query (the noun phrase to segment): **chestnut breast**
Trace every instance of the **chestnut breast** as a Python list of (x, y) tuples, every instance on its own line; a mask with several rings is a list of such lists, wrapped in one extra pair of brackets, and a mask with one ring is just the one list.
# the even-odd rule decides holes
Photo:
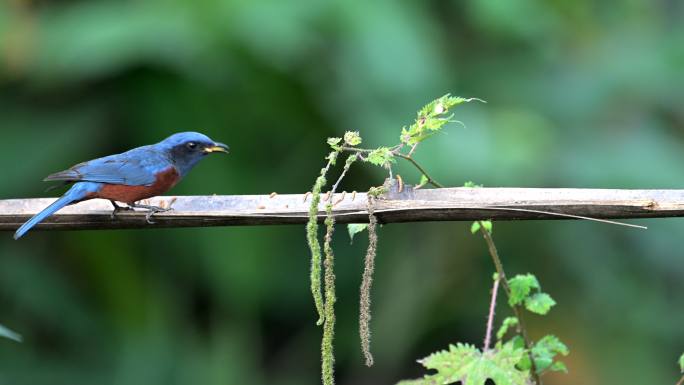
[(101, 190), (94, 194), (93, 198), (99, 198), (113, 200), (130, 204), (145, 199), (160, 195), (166, 192), (176, 185), (180, 179), (180, 175), (174, 166), (172, 166), (157, 174), (155, 181), (152, 185), (146, 186), (143, 185), (139, 186), (113, 184), (104, 184)]

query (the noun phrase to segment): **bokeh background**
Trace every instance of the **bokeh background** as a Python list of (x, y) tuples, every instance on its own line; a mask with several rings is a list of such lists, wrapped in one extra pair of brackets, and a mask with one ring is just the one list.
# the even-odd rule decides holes
[[(455, 124), (420, 147), (416, 157), (444, 184), (458, 186), (469, 180), (489, 186), (631, 188), (684, 188), (684, 2), (674, 0), (609, 2), (520, 0), (500, 1), (233, 1), (5, 0), (0, 2), (0, 198), (52, 196), (40, 181), (46, 175), (82, 161), (157, 141), (177, 131), (199, 130), (232, 146), (229, 158), (213, 158), (200, 165), (172, 194), (230, 194), (299, 193), (309, 190), (326, 154), (326, 137), (360, 129), (368, 146), (391, 145), (421, 105), (446, 93), (483, 98), (489, 103), (461, 105), (455, 112), (466, 128)], [(7, 232), (0, 237), (0, 322), (23, 334), (23, 344), (0, 339), (0, 384), (318, 384), (320, 335), (308, 283), (309, 260), (303, 225), (130, 231), (34, 232), (16, 243)], [(648, 231), (573, 221), (496, 223), (495, 235), (509, 274), (534, 272), (559, 304), (548, 317), (528, 317), (533, 337), (554, 333), (570, 346), (569, 374), (548, 374), (547, 384), (668, 384), (678, 379), (677, 357), (684, 351), (684, 219), (638, 220)], [(358, 292), (366, 243), (362, 235), (351, 246), (343, 228), (336, 232), (338, 288), (337, 376), (339, 384), (389, 384), (424, 373), (415, 360), (457, 341), (482, 344), (492, 267), (481, 237), (469, 235), (469, 223), (415, 223), (384, 226), (380, 231), (372, 320), (375, 367), (364, 368), (358, 344), (357, 319)], [(361, 191), (383, 182), (383, 170), (354, 165), (344, 189)], [(405, 163), (395, 168), (408, 181), (418, 181), (418, 174)]]

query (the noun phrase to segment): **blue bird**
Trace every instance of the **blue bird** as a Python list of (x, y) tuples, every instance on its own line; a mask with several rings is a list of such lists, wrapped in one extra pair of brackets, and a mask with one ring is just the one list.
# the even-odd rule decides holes
[(125, 203), (131, 208), (141, 208), (148, 209), (147, 220), (151, 223), (150, 218), (153, 213), (169, 210), (156, 207), (136, 204), (138, 201), (165, 193), (173, 187), (201, 160), (207, 155), (213, 153), (229, 153), (229, 146), (215, 142), (205, 135), (195, 132), (183, 132), (175, 134), (156, 144), (139, 147), (126, 152), (101, 158), (78, 164), (66, 170), (48, 176), (43, 181), (61, 181), (74, 184), (63, 196), (23, 224), (14, 234), (14, 239), (19, 239), (33, 227), (65, 206), (94, 198), (108, 199), (114, 207), (113, 215), (124, 208), (116, 204), (117, 201)]

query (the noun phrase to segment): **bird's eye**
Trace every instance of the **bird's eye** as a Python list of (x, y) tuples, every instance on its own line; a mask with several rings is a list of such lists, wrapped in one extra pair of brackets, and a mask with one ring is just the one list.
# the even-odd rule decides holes
[(194, 150), (197, 146), (198, 145), (194, 142), (190, 142), (186, 145), (190, 150)]

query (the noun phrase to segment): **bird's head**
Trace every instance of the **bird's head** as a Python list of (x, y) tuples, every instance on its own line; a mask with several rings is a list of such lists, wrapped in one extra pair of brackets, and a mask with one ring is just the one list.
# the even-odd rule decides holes
[(176, 166), (183, 176), (195, 165), (208, 154), (215, 153), (220, 153), (229, 154), (229, 147), (222, 143), (215, 142), (205, 135), (195, 132), (183, 132), (172, 135), (156, 145), (167, 153), (170, 159)]

